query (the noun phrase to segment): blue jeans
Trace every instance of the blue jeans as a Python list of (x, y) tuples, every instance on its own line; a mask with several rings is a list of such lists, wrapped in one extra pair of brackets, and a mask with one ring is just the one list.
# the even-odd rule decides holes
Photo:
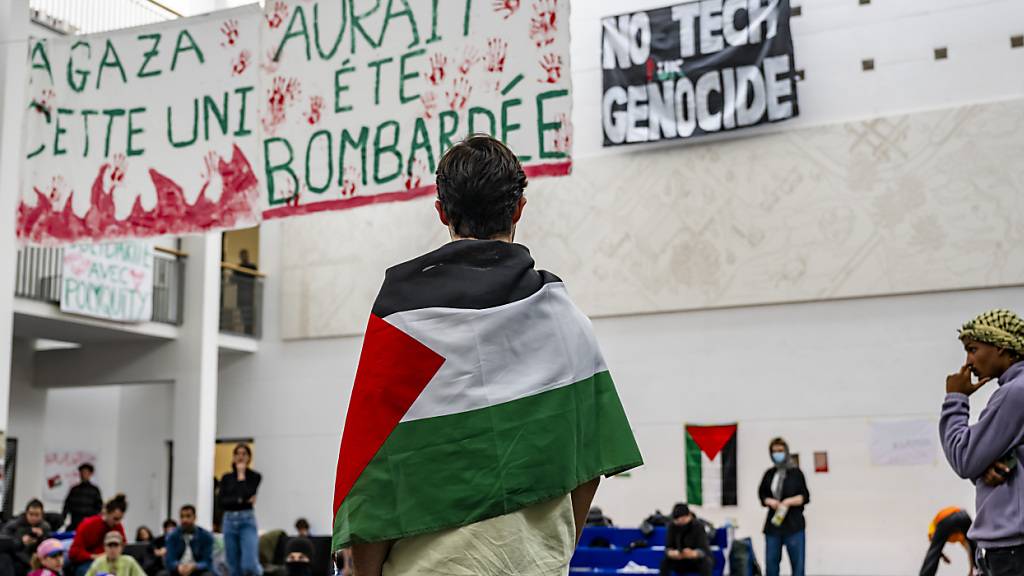
[(262, 568), (259, 561), (258, 536), (255, 514), (251, 509), (246, 511), (229, 511), (224, 513), (223, 522), (223, 530), (226, 560), (231, 576), (262, 576)]
[(766, 534), (766, 576), (779, 576), (783, 545), (785, 546), (790, 562), (793, 576), (805, 576), (805, 532), (801, 531), (792, 534), (778, 535)]

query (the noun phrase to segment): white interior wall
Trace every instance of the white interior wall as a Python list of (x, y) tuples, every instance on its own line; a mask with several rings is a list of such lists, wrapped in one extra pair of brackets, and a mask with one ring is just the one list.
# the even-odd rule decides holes
[[(172, 390), (170, 385), (162, 384), (40, 389), (32, 388), (30, 378), (15, 378), (12, 383), (11, 418), (10, 434), (19, 440), (18, 466), (15, 491), (15, 511), (21, 509), (28, 500), (40, 496), (45, 482), (43, 470), (45, 452), (49, 450), (91, 450), (97, 454), (96, 482), (106, 500), (121, 491), (129, 497), (129, 510), (125, 523), (132, 537), (136, 527), (143, 524), (157, 530), (165, 515), (167, 496), (167, 456), (165, 441), (172, 437), (171, 422)], [(28, 362), (15, 363), (15, 374), (21, 374), (32, 365)], [(48, 510), (59, 511), (63, 502), (44, 502)], [(16, 354), (21, 361), (30, 356), (31, 346), (26, 354)]]
[(20, 511), (28, 501), (40, 493), (43, 482), (43, 466), (42, 455), (45, 451), (45, 441), (44, 436), (47, 393), (45, 389), (33, 387), (33, 363), (34, 341), (15, 338), (12, 356), (8, 435), (18, 440), (18, 455), (14, 493), (14, 511)]

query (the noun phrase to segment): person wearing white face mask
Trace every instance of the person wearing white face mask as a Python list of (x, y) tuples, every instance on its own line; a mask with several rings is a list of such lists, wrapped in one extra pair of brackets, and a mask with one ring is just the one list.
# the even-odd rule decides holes
[(790, 561), (793, 576), (804, 576), (805, 556), (805, 522), (803, 511), (810, 498), (804, 475), (792, 460), (788, 445), (782, 438), (775, 438), (770, 443), (770, 453), (774, 465), (764, 475), (759, 490), (759, 496), (762, 503), (768, 510), (764, 531), (766, 539), (766, 576), (778, 576), (783, 547), (785, 547)]

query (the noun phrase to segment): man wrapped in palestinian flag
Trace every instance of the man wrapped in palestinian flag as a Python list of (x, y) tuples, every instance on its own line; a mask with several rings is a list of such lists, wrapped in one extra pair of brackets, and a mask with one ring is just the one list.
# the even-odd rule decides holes
[(559, 278), (536, 268), (528, 249), (511, 241), (525, 205), (526, 177), (516, 155), (500, 142), (486, 136), (473, 136), (453, 147), (438, 163), (436, 210), (454, 241), (435, 251), (389, 269), (369, 320), (342, 439), (336, 482), (333, 548), (351, 547), (358, 576), (503, 575), (564, 575), (601, 476), (618, 474), (643, 462), (588, 319), (576, 308)]

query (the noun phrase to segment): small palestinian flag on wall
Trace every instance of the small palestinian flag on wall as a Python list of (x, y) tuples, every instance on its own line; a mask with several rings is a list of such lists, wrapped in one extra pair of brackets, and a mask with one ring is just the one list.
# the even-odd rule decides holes
[(687, 496), (689, 505), (712, 506), (737, 506), (737, 424), (711, 426), (686, 426), (686, 462)]

